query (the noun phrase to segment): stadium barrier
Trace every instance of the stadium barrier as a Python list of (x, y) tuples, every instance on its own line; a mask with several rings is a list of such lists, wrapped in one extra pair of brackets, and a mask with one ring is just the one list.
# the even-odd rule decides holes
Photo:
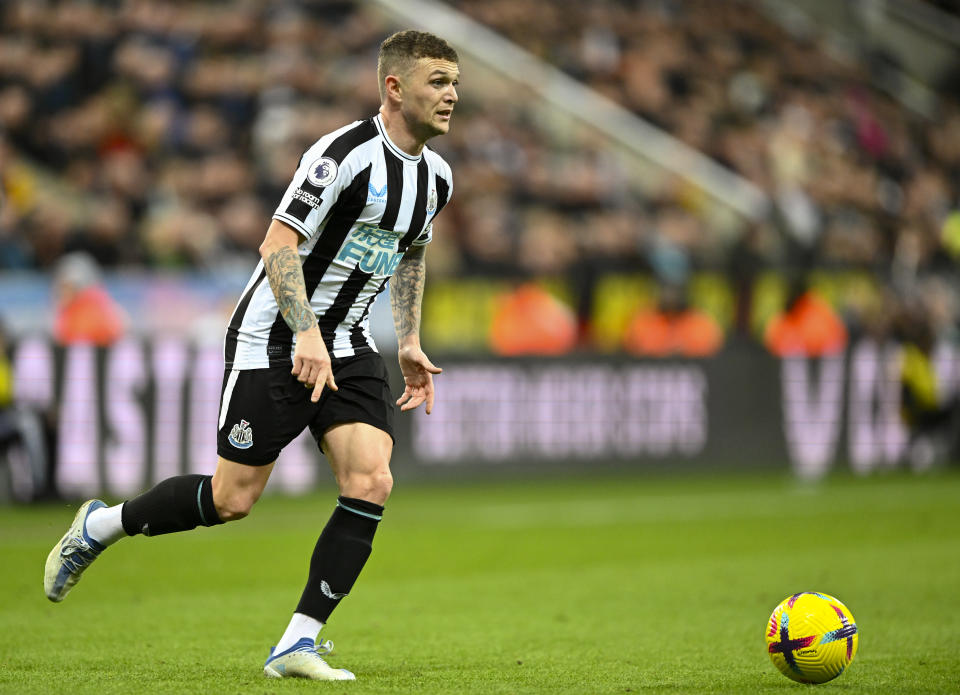
[[(584, 356), (550, 359), (504, 359), (431, 356), (445, 370), (437, 380), (437, 403), (430, 417), (421, 410), (400, 416), (393, 465), (397, 478), (549, 473), (567, 469), (682, 470), (727, 471), (745, 469), (792, 470), (803, 478), (817, 478), (838, 467), (864, 473), (905, 463), (910, 439), (899, 417), (900, 387), (895, 377), (898, 347), (860, 340), (844, 354), (819, 360), (792, 358), (780, 361), (752, 343), (733, 343), (708, 360), (655, 360)], [(221, 346), (173, 338), (155, 341), (125, 340), (105, 350), (88, 346), (56, 347), (44, 338), (25, 338), (16, 345), (13, 362), (16, 402), (56, 423), (51, 478), (59, 495), (70, 498), (103, 495), (123, 498), (174, 474), (212, 471), (216, 460), (216, 432), (222, 376)], [(328, 477), (308, 433), (283, 450), (270, 487), (288, 493), (306, 491)], [(954, 390), (960, 382), (960, 363), (956, 348), (943, 345), (935, 360), (940, 380)], [(386, 356), (398, 395), (402, 383), (392, 355)]]

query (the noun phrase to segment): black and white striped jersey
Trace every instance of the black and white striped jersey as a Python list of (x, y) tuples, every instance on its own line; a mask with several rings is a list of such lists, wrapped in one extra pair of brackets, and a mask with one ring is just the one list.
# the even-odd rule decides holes
[[(328, 133), (307, 150), (273, 218), (289, 226), (305, 237), (299, 248), (308, 295), (331, 357), (345, 357), (377, 350), (369, 330), (369, 309), (395, 270), (404, 252), (412, 245), (425, 245), (432, 239), (432, 221), (449, 200), (453, 189), (450, 166), (435, 152), (425, 147), (419, 157), (406, 154), (390, 141), (379, 115)], [(247, 285), (229, 323), (225, 343), (225, 363), (228, 368), (247, 369), (290, 364), (295, 336), (280, 314), (261, 260)]]

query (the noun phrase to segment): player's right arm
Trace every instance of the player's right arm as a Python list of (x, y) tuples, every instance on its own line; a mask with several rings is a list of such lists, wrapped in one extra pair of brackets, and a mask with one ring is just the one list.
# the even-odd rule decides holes
[(273, 220), (259, 249), (269, 283), (275, 297), (280, 312), (287, 324), (297, 337), (294, 353), (292, 373), (300, 382), (313, 387), (312, 401), (317, 402), (325, 385), (333, 390), (337, 390), (331, 367), (331, 361), (319, 329), (317, 319), (309, 302), (298, 247), (300, 235), (290, 227), (277, 220)]

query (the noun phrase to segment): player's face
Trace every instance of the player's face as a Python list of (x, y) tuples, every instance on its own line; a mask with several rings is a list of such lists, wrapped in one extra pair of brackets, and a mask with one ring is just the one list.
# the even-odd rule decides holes
[(459, 83), (459, 70), (457, 64), (446, 60), (433, 58), (423, 58), (418, 60), (414, 67), (404, 80), (406, 88), (403, 100), (403, 108), (404, 118), (411, 132), (424, 142), (431, 137), (448, 132), (454, 106), (458, 100), (456, 88)]

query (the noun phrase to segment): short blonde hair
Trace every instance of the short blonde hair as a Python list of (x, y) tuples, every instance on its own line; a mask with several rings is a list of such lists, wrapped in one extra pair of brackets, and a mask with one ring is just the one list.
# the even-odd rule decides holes
[(385, 78), (391, 74), (406, 74), (412, 69), (416, 61), (422, 58), (437, 58), (459, 64), (458, 54), (445, 40), (431, 33), (412, 30), (404, 30), (396, 33), (384, 40), (380, 47), (378, 59), (378, 71), (379, 91), (381, 100), (385, 100)]

